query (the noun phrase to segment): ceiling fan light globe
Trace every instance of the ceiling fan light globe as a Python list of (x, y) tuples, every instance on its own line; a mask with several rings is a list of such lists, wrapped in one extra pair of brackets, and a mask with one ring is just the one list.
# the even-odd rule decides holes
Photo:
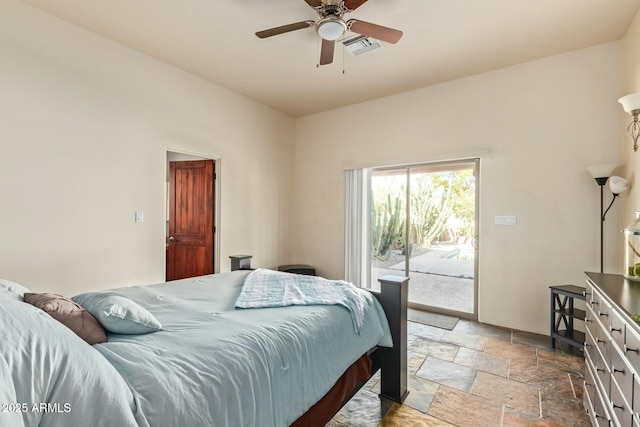
[(317, 32), (320, 37), (325, 40), (332, 41), (339, 39), (346, 32), (347, 28), (345, 22), (340, 19), (334, 18), (329, 18), (320, 21), (317, 26)]

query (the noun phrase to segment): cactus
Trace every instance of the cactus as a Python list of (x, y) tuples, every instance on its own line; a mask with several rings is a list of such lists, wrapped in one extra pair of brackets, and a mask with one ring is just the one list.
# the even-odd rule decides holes
[(388, 193), (386, 203), (376, 204), (372, 211), (372, 254), (375, 258), (383, 260), (388, 259), (392, 246), (404, 245), (405, 223), (405, 215), (403, 215), (402, 202), (402, 198), (396, 197), (393, 203)]
[(414, 184), (411, 194), (411, 218), (413, 235), (415, 236), (416, 242), (422, 244), (431, 242), (444, 231), (446, 223), (452, 212), (452, 187), (448, 181), (439, 185), (435, 185), (432, 181), (431, 177), (426, 175), (420, 175), (411, 182)]
[(473, 176), (471, 171), (455, 171), (453, 172), (419, 173), (411, 175), (410, 207), (410, 241), (407, 242), (405, 201), (406, 197), (406, 180), (399, 176), (384, 177), (379, 186), (374, 187), (374, 204), (371, 210), (372, 256), (380, 260), (388, 260), (391, 249), (410, 249), (414, 243), (427, 244), (436, 239), (443, 233), (448, 219), (452, 217), (462, 219), (466, 225), (463, 231), (473, 235), (474, 199)]

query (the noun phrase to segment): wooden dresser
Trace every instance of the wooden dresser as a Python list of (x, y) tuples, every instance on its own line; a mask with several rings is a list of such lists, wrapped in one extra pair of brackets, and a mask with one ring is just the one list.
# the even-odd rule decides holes
[(603, 426), (640, 427), (640, 326), (631, 318), (640, 312), (640, 283), (627, 280), (622, 275), (595, 273), (588, 272), (585, 292), (586, 306), (584, 351), (585, 361), (584, 406), (594, 426)]

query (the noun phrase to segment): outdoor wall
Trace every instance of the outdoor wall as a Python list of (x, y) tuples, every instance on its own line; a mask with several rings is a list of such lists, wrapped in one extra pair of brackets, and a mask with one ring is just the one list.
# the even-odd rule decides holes
[[(32, 289), (70, 295), (87, 290), (164, 281), (165, 249), (165, 175), (167, 150), (220, 159), (218, 174), (221, 183), (220, 270), (229, 271), (229, 254), (252, 253), (255, 265), (274, 266), (288, 261), (290, 193), (294, 129), (293, 118), (58, 19), (16, 0), (0, 0), (0, 233), (0, 277), (21, 283)], [(144, 211), (144, 223), (134, 223), (134, 211)]]
[[(321, 275), (336, 278), (344, 276), (344, 210), (343, 169), (351, 164), (393, 165), (463, 157), (487, 151), (480, 163), (480, 196), (479, 321), (544, 334), (549, 332), (549, 284), (584, 283), (584, 271), (599, 271), (599, 188), (584, 167), (595, 164), (621, 162), (618, 147), (620, 113), (619, 109), (621, 42), (613, 42), (344, 108), (300, 118), (296, 121), (294, 218), (295, 230), (292, 236), (292, 261), (315, 265)], [(619, 204), (615, 205), (606, 221), (605, 271), (616, 271), (620, 259), (619, 234)], [(495, 215), (517, 215), (517, 226), (495, 226)]]
[[(619, 139), (624, 166), (624, 172), (622, 176), (629, 180), (630, 188), (628, 194), (623, 194), (621, 215), (623, 228), (634, 220), (634, 210), (640, 209), (640, 152), (633, 152), (632, 146), (633, 142), (626, 132), (626, 127), (632, 122), (632, 117), (623, 110), (622, 106), (618, 103), (619, 111), (620, 134)], [(622, 61), (622, 74), (623, 78), (622, 87), (619, 97), (640, 91), (640, 13), (639, 11), (622, 41), (623, 50)], [(624, 249), (623, 236), (620, 236), (620, 247)], [(624, 260), (621, 256), (620, 269), (624, 267)]]

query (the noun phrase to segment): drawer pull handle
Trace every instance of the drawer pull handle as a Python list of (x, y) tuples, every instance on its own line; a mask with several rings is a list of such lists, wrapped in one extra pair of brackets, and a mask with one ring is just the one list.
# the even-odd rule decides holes
[(624, 410), (624, 407), (622, 406), (616, 405), (612, 400), (611, 402), (614, 409), (620, 409)]
[(599, 343), (604, 343), (607, 341), (603, 340), (602, 340), (598, 338), (596, 338), (596, 342)]
[(605, 369), (601, 368), (596, 367), (596, 371), (599, 372), (604, 372), (604, 370)]
[(593, 305), (597, 305), (600, 303), (597, 301), (591, 301), (590, 304)]
[(627, 347), (626, 343), (624, 346), (624, 351), (625, 353), (630, 352), (635, 352), (636, 354), (640, 353), (640, 351), (639, 349), (635, 349)]
[(616, 332), (622, 333), (622, 329), (620, 328), (618, 328), (610, 327), (610, 331), (613, 332), (615, 331)]
[(614, 366), (613, 368), (613, 372), (614, 374), (617, 373), (623, 373), (624, 375), (625, 371), (624, 369), (619, 369)]
[(599, 316), (606, 317), (610, 316), (609, 315), (608, 313), (604, 312), (599, 312)]

